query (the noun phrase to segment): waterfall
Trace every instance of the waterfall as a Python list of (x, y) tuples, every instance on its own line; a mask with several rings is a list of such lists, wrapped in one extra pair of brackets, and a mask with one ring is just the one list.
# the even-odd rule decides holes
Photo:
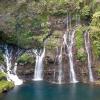
[(72, 52), (74, 51), (72, 51), (74, 40), (75, 33), (75, 29), (72, 30), (74, 31), (69, 32), (64, 34), (63, 39), (64, 39), (64, 43), (63, 43), (67, 48), (69, 61), (70, 69), (70, 82), (75, 83), (77, 83), (78, 82), (76, 78), (76, 75), (74, 70), (73, 57), (73, 53)]
[(3, 72), (4, 72), (4, 68), (5, 69), (3, 65), (0, 65), (0, 71)]
[(91, 61), (91, 56), (90, 43), (89, 33), (87, 32), (85, 32), (84, 35), (85, 43), (85, 47), (86, 51), (88, 58), (87, 56), (88, 61), (88, 65), (89, 77), (90, 82), (93, 82), (94, 80), (92, 71), (91, 67), (92, 67), (91, 63), (92, 59)]
[(35, 53), (36, 57), (36, 61), (34, 75), (34, 79), (32, 79), (36, 81), (43, 80), (43, 69), (44, 65), (43, 67), (43, 61), (45, 54), (45, 46), (42, 53), (41, 51), (39, 52), (36, 50), (32, 51)]
[(5, 51), (4, 56), (7, 68), (7, 80), (9, 81), (13, 81), (15, 85), (19, 85), (23, 83), (24, 82), (20, 79), (18, 77), (16, 73), (17, 67), (17, 63), (15, 63), (14, 68), (14, 70), (11, 70), (12, 64), (12, 55), (13, 49), (8, 47), (8, 45), (5, 45), (4, 47)]
[(63, 75), (62, 70), (62, 47), (61, 45), (60, 54), (57, 55), (58, 65), (58, 83), (61, 84), (62, 82), (62, 73)]

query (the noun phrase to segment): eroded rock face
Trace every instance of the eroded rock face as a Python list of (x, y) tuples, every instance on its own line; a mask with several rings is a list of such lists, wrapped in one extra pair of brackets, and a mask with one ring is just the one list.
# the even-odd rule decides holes
[(44, 79), (50, 81), (54, 80), (53, 79), (54, 72), (55, 66), (54, 67), (55, 60), (53, 56), (51, 55), (52, 56), (49, 55), (45, 57), (44, 62)]
[[(100, 69), (100, 59), (96, 60), (97, 59), (93, 59), (93, 67), (92, 67), (95, 80), (100, 80), (100, 71), (99, 73)], [(95, 57), (94, 56), (94, 58), (95, 58)]]
[[(48, 49), (46, 50), (46, 54), (44, 60), (44, 79), (51, 82), (55, 82), (57, 83), (58, 81), (58, 79), (57, 81), (59, 73), (58, 71), (59, 65), (57, 61), (56, 60), (57, 53), (56, 48), (54, 49)], [(73, 47), (74, 61), (74, 67), (77, 78), (78, 81), (86, 83), (87, 82), (89, 82), (88, 71), (87, 64), (87, 60), (83, 62), (79, 60), (77, 60), (76, 55), (76, 51), (78, 51), (74, 48)], [(32, 80), (34, 76), (35, 62), (35, 57), (33, 57), (34, 63), (32, 63), (25, 61), (27, 62), (22, 62), (22, 63), (20, 62), (18, 63), (17, 74), (19, 77), (20, 78), (24, 80), (24, 81), (28, 81)], [(65, 52), (63, 47), (62, 60), (62, 70), (63, 72), (62, 83), (66, 83), (70, 81), (70, 78), (69, 74), (70, 76), (69, 69), (70, 71), (69, 66), (68, 56)], [(100, 65), (99, 61), (100, 63), (99, 58), (97, 62), (97, 60), (93, 60), (93, 66), (92, 68), (95, 81), (96, 80), (100, 80), (100, 78), (98, 70), (99, 69), (98, 65)], [(13, 52), (14, 54), (12, 58), (13, 58), (12, 63), (13, 67), (12, 65), (12, 71), (13, 69), (14, 64), (16, 61), (15, 53), (16, 51), (16, 47), (14, 52), (13, 50)], [(6, 68), (5, 69), (6, 71)]]
[[(5, 42), (9, 44), (13, 44), (26, 49), (35, 48), (41, 49), (44, 45), (44, 41), (46, 40), (47, 42), (45, 48), (46, 46), (46, 55), (44, 61), (44, 79), (49, 81), (53, 81), (57, 82), (58, 75), (59, 73), (58, 68), (59, 70), (59, 65), (57, 61), (56, 60), (57, 52), (57, 48), (60, 48), (63, 44), (63, 36), (66, 31), (67, 30), (71, 30), (71, 27), (73, 30), (73, 26), (75, 26), (77, 22), (74, 22), (81, 19), (75, 18), (79, 16), (81, 17), (81, 14), (77, 16), (76, 17), (77, 12), (76, 9), (78, 5), (73, 1), (74, 2), (70, 2), (60, 5), (57, 1), (58, 5), (53, 3), (52, 1), (50, 5), (49, 4), (48, 6), (49, 2), (46, 4), (45, 0), (42, 2), (37, 2), (40, 0), (1, 0), (0, 3), (0, 42)], [(86, 82), (89, 80), (88, 77), (87, 58), (84, 62), (79, 59), (77, 59), (77, 55), (78, 49), (77, 51), (75, 43), (73, 48), (74, 64), (74, 69), (76, 74), (77, 80), (81, 81), (82, 82)], [(24, 79), (25, 80), (30, 80), (33, 78), (34, 74), (34, 70), (35, 64), (31, 63), (32, 58), (30, 62), (27, 61), (18, 63), (18, 66), (17, 73), (19, 77)], [(62, 78), (63, 82), (69, 82), (70, 73), (69, 72), (70, 70), (68, 56), (66, 48), (65, 49), (63, 45), (62, 62), (62, 68), (63, 74)], [(93, 65), (92, 67), (93, 73), (95, 80), (99, 80), (100, 76), (98, 71), (100, 68), (100, 58), (98, 61), (93, 55)], [(16, 50), (14, 50), (12, 59), (12, 69), (13, 71), (14, 64), (17, 60), (16, 55)], [(87, 22), (88, 24), (88, 20), (85, 21), (81, 23), (83, 24)], [(67, 29), (67, 25), (68, 23), (70, 28)], [(84, 42), (83, 45), (82, 43), (83, 47), (80, 51), (80, 53), (82, 49), (84, 49)], [(59, 14), (62, 15), (63, 13), (63, 16), (59, 16)], [(35, 62), (34, 56), (33, 58), (34, 62)], [(6, 65), (4, 63), (4, 65), (6, 69)], [(69, 15), (68, 16), (68, 12), (70, 12)], [(89, 3), (87, 0), (87, 4)], [(15, 46), (14, 49), (16, 49)], [(81, 7), (80, 8), (82, 11)]]
[(28, 63), (19, 63), (18, 65), (17, 72), (18, 76), (22, 79), (26, 81), (32, 80), (34, 75), (34, 64)]
[(51, 17), (49, 18), (50, 26), (52, 29), (62, 31), (66, 29), (67, 24), (66, 17), (61, 17), (59, 18), (55, 17)]
[[(47, 38), (46, 49), (46, 55), (44, 61), (44, 79), (49, 81), (52, 82), (57, 82), (59, 71), (58, 72), (59, 65), (57, 61), (56, 60), (57, 52), (57, 48), (60, 48), (63, 44), (63, 38), (62, 38), (66, 30), (65, 26), (66, 28), (66, 23), (64, 23), (66, 19), (67, 18), (59, 18), (57, 19), (52, 17), (52, 18), (49, 19), (50, 24), (51, 26), (49, 27), (53, 30), (51, 35)], [(89, 78), (88, 76), (87, 59), (83, 62), (77, 59), (77, 50), (75, 46), (75, 43), (73, 48), (74, 62), (73, 60), (74, 64), (74, 68), (76, 75), (78, 81), (83, 82), (88, 82)], [(19, 63), (18, 64), (17, 73), (20, 78), (27, 81), (28, 79), (28, 81), (33, 79), (34, 74), (35, 64), (29, 63), (26, 61), (27, 62)], [(70, 74), (69, 71), (70, 73), (68, 55), (66, 51), (65, 53), (65, 50), (68, 51), (63, 47), (62, 60), (62, 69), (63, 73), (62, 80), (63, 83), (67, 82), (66, 83), (70, 81)], [(95, 80), (100, 80), (100, 76), (98, 75), (98, 71), (99, 67), (98, 67), (100, 64), (100, 60), (96, 61), (98, 60), (94, 59), (94, 63), (92, 68), (93, 72), (93, 73)], [(16, 55), (13, 56), (13, 62), (12, 60), (13, 66), (16, 60), (14, 56)], [(37, 42), (33, 43), (35, 45), (36, 43)], [(38, 46), (40, 45), (36, 45), (36, 47)], [(35, 59), (33, 59), (34, 61), (35, 63)], [(40, 35), (39, 33), (38, 35)]]

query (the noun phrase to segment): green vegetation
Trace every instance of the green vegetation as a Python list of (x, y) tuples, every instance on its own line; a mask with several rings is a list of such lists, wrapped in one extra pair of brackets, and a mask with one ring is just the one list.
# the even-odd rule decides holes
[[(49, 24), (47, 23), (52, 23), (50, 19), (51, 19), (51, 17), (57, 18), (61, 18), (65, 17), (69, 14), (73, 17), (73, 21), (72, 23), (76, 21), (76, 15), (80, 16), (82, 23), (86, 27), (87, 27), (86, 24), (90, 25), (90, 33), (92, 42), (93, 52), (97, 57), (100, 57), (100, 14), (100, 2), (99, 2), (95, 0), (90, 1), (90, 0), (47, 0), (31, 0), (29, 1), (19, 1), (10, 1), (5, 3), (5, 1), (2, 1), (0, 5), (0, 12), (2, 16), (3, 14), (4, 19), (2, 19), (0, 27), (0, 42), (6, 42), (6, 43), (18, 45), (19, 47), (26, 48), (43, 48), (43, 42), (46, 37), (52, 29), (52, 26)], [(83, 30), (82, 27), (78, 27), (80, 28), (77, 30), (76, 42), (77, 52), (78, 50), (77, 55), (78, 59), (82, 59), (83, 57), (85, 60), (85, 56), (83, 48), (84, 43), (82, 42), (84, 41), (82, 35)], [(58, 39), (53, 35), (49, 37), (48, 42), (47, 48), (51, 49), (54, 48), (60, 44), (58, 43), (57, 45)], [(2, 57), (0, 53), (0, 63), (3, 63)], [(6, 13), (10, 13), (9, 14), (7, 17)], [(59, 32), (55, 32), (57, 33), (58, 36), (59, 34)], [(54, 29), (52, 30), (56, 31), (56, 29)], [(82, 52), (79, 51), (83, 50), (82, 51)]]
[(98, 76), (100, 76), (100, 68), (98, 71), (97, 69)]
[(86, 57), (87, 57), (83, 48), (82, 48), (78, 50), (77, 53), (77, 59), (83, 62), (86, 61)]
[(0, 80), (6, 80), (6, 74), (2, 72), (0, 72)]
[[(36, 41), (36, 38), (34, 41), (34, 35), (39, 35), (47, 33), (48, 32), (44, 30), (48, 30), (48, 28), (46, 22), (48, 22), (49, 18), (53, 16), (58, 17), (68, 16), (66, 15), (69, 13), (72, 15), (78, 14), (80, 15), (82, 20), (90, 21), (92, 20), (92, 16), (95, 11), (95, 13), (98, 12), (100, 9), (99, 2), (96, 1), (98, 0), (91, 0), (93, 1), (87, 0), (32, 0), (26, 1), (22, 0), (24, 1), (8, 1), (10, 2), (5, 1), (1, 1), (0, 6), (0, 11), (5, 17), (7, 12), (10, 15), (6, 17), (8, 18), (3, 19), (2, 22), (0, 29), (1, 32), (2, 30), (4, 35), (4, 33), (7, 34), (4, 36), (6, 36), (4, 40), (5, 41), (8, 43), (18, 44), (19, 46), (27, 48), (31, 47), (35, 47), (32, 45), (34, 42), (39, 42), (39, 46), (41, 44), (43, 44), (39, 41)], [(44, 24), (45, 25), (44, 27), (40, 26)], [(9, 33), (11, 35), (7, 35)], [(37, 45), (38, 43), (36, 44)]]
[(83, 28), (82, 26), (79, 26), (76, 31), (76, 47), (79, 49), (83, 47), (84, 43)]
[(13, 82), (11, 82), (7, 81), (6, 74), (2, 72), (0, 72), (0, 93), (7, 91), (13, 88), (14, 86)]
[(17, 61), (20, 63), (28, 63), (35, 64), (35, 59), (34, 61), (33, 57), (26, 53), (23, 54), (23, 55), (19, 57)]
[(80, 25), (77, 29), (76, 34), (76, 39), (75, 37), (76, 41), (77, 54), (76, 55), (78, 60), (83, 61), (87, 60), (86, 59), (86, 54), (84, 48), (84, 39), (83, 32), (84, 28), (81, 26)]
[(4, 64), (4, 58), (2, 52), (0, 50), (0, 65)]
[[(32, 0), (28, 1), (20, 1), (20, 4), (19, 1), (10, 1), (5, 3), (5, 1), (1, 1), (0, 8), (0, 13), (6, 18), (2, 19), (0, 27), (0, 33), (3, 33), (1, 34), (0, 35), (0, 40), (1, 42), (5, 42), (11, 44), (15, 44), (23, 48), (42, 48), (43, 46), (43, 41), (45, 37), (52, 29), (53, 28), (46, 23), (50, 22), (50, 18), (53, 16), (57, 17), (61, 17), (60, 18), (64, 16), (66, 17), (68, 14), (68, 13), (73, 16), (74, 16), (77, 14), (81, 16), (81, 20), (82, 19), (86, 20), (86, 22), (90, 21), (92, 17), (94, 11), (99, 11), (99, 6), (97, 2), (96, 4), (96, 0), (91, 1), (91, 2), (88, 0), (76, 0), (72, 1), (68, 0)], [(9, 14), (7, 17), (6, 13), (10, 13)]]
[(97, 58), (100, 57), (100, 11), (98, 11), (94, 13), (93, 16), (92, 21), (90, 26), (91, 30), (90, 29), (91, 33), (91, 39), (92, 41), (94, 54), (95, 54)]
[(81, 16), (83, 19), (87, 19), (90, 18), (91, 14), (90, 16), (90, 9), (88, 5), (86, 5), (86, 7), (85, 5), (81, 11)]
[[(92, 51), (94, 58), (99, 59), (100, 57), (100, 1), (98, 0), (13, 0), (9, 1), (5, 0), (1, 0), (0, 3), (0, 43), (4, 42), (5, 43), (9, 44), (13, 44), (22, 48), (28, 49), (31, 48), (36, 49), (34, 48), (39, 49), (43, 48), (44, 44), (44, 40), (46, 40), (47, 38), (46, 45), (46, 49), (51, 50), (53, 51), (56, 47), (60, 47), (62, 45), (62, 41), (63, 41), (62, 37), (66, 29), (66, 20), (65, 18), (69, 15), (72, 19), (72, 26), (75, 26), (75, 22), (77, 22), (80, 20), (81, 25), (77, 28), (76, 35), (75, 40), (76, 38), (76, 54), (77, 60), (78, 60), (85, 63), (87, 57), (85, 52), (84, 45), (83, 32), (88, 29), (90, 34)], [(18, 58), (18, 62), (35, 64), (34, 63), (34, 58), (29, 55), (25, 53), (20, 57)], [(1, 50), (0, 52), (0, 66), (1, 64), (5, 65), (4, 60)], [(80, 19), (77, 18), (80, 17)], [(1, 77), (3, 77), (2, 74)]]
[(2, 80), (1, 82), (0, 80), (0, 93), (7, 91), (13, 88), (14, 86), (15, 85), (11, 82), (7, 82), (9, 81)]
[(47, 41), (46, 48), (53, 51), (56, 47), (60, 46), (61, 42), (59, 39), (62, 37), (62, 32), (60, 31), (54, 31), (50, 37), (49, 37)]

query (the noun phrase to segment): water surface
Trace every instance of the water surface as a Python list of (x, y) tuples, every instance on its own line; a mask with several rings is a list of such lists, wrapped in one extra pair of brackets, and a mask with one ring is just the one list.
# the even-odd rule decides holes
[(16, 86), (14, 89), (7, 93), (3, 95), (0, 95), (0, 100), (100, 100), (100, 87), (96, 87), (84, 84), (79, 84), (81, 83), (76, 84), (72, 84), (60, 85), (56, 85), (45, 82), (32, 82), (34, 83), (30, 83), (24, 84), (20, 86)]

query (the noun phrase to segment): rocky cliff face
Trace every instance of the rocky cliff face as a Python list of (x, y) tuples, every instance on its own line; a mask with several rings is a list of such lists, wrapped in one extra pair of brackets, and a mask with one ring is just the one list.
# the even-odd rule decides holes
[[(28, 54), (27, 51), (30, 50), (35, 49), (39, 50), (43, 48), (45, 42), (46, 52), (46, 53), (44, 61), (44, 79), (50, 81), (57, 82), (58, 77), (59, 73), (59, 63), (57, 60), (57, 52), (59, 55), (61, 46), (62, 46), (62, 73), (63, 71), (62, 77), (62, 81), (63, 83), (71, 81), (70, 80), (70, 72), (69, 74), (70, 69), (69, 66), (68, 53), (66, 53), (67, 49), (63, 45), (63, 36), (65, 32), (74, 29), (76, 25), (78, 25), (76, 29), (76, 31), (74, 39), (74, 44), (72, 50), (73, 54), (73, 58), (74, 68), (76, 74), (77, 80), (81, 81), (82, 82), (87, 82), (89, 79), (89, 77), (87, 65), (87, 56), (85, 48), (84, 39), (84, 31), (88, 29), (88, 25), (86, 24), (90, 24), (91, 17), (93, 13), (93, 12), (89, 10), (91, 9), (86, 1), (86, 7), (83, 6), (83, 2), (77, 2), (79, 3), (73, 2), (55, 2), (54, 4), (54, 1), (50, 3), (49, 1), (47, 2), (28, 0), (14, 0), (7, 2), (9, 1), (3, 0), (5, 1), (0, 1), (0, 23), (1, 21), (0, 28), (0, 43), (4, 43), (8, 44), (13, 45), (14, 50), (16, 53), (16, 48), (19, 47), (25, 50), (20, 56), (16, 59), (15, 55), (13, 55), (12, 65), (14, 66), (14, 62), (18, 61), (18, 68), (17, 73), (19, 77), (25, 80), (30, 80), (33, 78), (35, 66), (35, 62), (36, 58), (34, 54), (35, 53)], [(98, 62), (100, 62), (99, 58), (97, 59), (94, 52), (93, 43), (93, 37), (91, 32), (90, 34), (91, 40), (92, 60), (92, 67), (93, 73), (95, 80), (99, 80), (100, 78), (99, 72), (100, 66), (99, 68), (100, 63)], [(1, 57), (0, 60), (3, 60), (0, 63), (4, 65), (6, 67), (5, 63), (3, 63), (2, 62), (4, 62), (4, 59), (1, 53)]]
[[(49, 81), (52, 82), (57, 82), (59, 71), (59, 64), (56, 60), (57, 54), (57, 48), (59, 53), (60, 52), (60, 48), (63, 44), (63, 38), (64, 32), (67, 30), (64, 27), (65, 24), (64, 24), (62, 19), (60, 19), (60, 23), (58, 23), (59, 21), (59, 19), (52, 19), (51, 22), (52, 23), (51, 25), (53, 30), (51, 35), (46, 39), (46, 53), (44, 61), (44, 79)], [(35, 60), (36, 58), (34, 54), (28, 55), (27, 48), (16, 60), (16, 55), (13, 55), (12, 65), (14, 65), (14, 62), (18, 61), (18, 64), (17, 73), (20, 78), (26, 81), (32, 80), (34, 75), (35, 64)], [(74, 68), (76, 75), (78, 81), (83, 82), (88, 82), (89, 78), (88, 70), (87, 66), (87, 54), (86, 56), (86, 60), (85, 58), (82, 62), (82, 59), (78, 59), (77, 56), (78, 49), (76, 45), (76, 43), (74, 43), (73, 51), (74, 59)], [(68, 55), (67, 55), (65, 50), (66, 50), (64, 46), (63, 45), (62, 54), (62, 70), (63, 74), (62, 79), (62, 83), (69, 82), (70, 80), (69, 66)], [(100, 76), (99, 78), (98, 69), (100, 68), (96, 67), (99, 65), (99, 60), (97, 61), (92, 55), (93, 61), (93, 68), (92, 66), (93, 73), (95, 80), (99, 80)], [(18, 48), (13, 46), (14, 49), (13, 54), (15, 54), (16, 50), (15, 48)], [(26, 54), (26, 56), (24, 57), (20, 57), (24, 55)], [(31, 59), (27, 59), (27, 57), (31, 57)], [(75, 39), (77, 37), (76, 35)], [(77, 35), (77, 30), (76, 33)], [(84, 44), (83, 47), (84, 49)], [(82, 53), (82, 48), (81, 51)]]

